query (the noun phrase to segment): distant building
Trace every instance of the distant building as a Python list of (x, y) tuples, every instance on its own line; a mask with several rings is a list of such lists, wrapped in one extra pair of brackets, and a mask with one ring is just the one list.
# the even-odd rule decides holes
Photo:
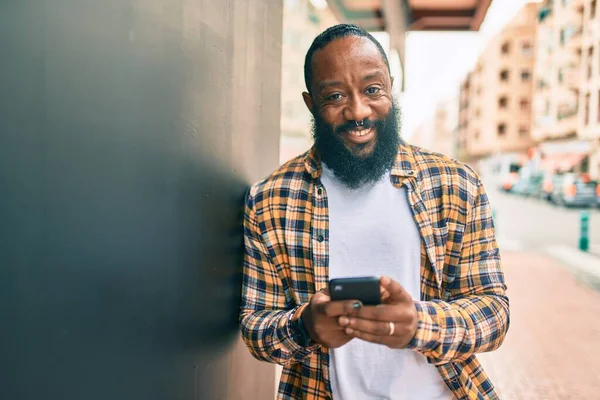
[(408, 140), (408, 142), (428, 150), (444, 154), (453, 158), (458, 158), (458, 99), (452, 99), (439, 102), (431, 118), (422, 123)]
[(465, 161), (472, 162), (498, 154), (509, 153), (525, 153), (534, 143), (531, 136), (531, 125), (533, 86), (533, 72), (535, 64), (536, 29), (539, 7), (538, 3), (529, 3), (524, 6), (515, 17), (499, 34), (494, 37), (479, 58), (474, 69), (470, 72), (461, 84), (459, 98), (458, 157)]
[(540, 146), (543, 156), (542, 164), (547, 169), (559, 172), (571, 171), (580, 172), (589, 172), (592, 178), (596, 179), (600, 178), (600, 20), (596, 0), (547, 1), (543, 1), (539, 16), (537, 61), (534, 75), (535, 81), (533, 138), (544, 146)]

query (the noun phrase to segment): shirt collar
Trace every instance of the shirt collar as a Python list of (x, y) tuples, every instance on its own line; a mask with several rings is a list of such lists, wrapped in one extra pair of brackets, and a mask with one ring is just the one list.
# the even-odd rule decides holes
[[(411, 146), (403, 142), (399, 146), (397, 155), (391, 171), (391, 176), (402, 178), (416, 175), (414, 155)], [(304, 163), (306, 171), (310, 174), (313, 179), (317, 179), (321, 177), (322, 173), (321, 158), (314, 145), (307, 153), (305, 157)]]

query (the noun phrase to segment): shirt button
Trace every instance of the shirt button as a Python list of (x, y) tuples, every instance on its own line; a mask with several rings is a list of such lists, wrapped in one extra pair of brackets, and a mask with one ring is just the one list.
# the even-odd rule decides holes
[(324, 240), (324, 239), (323, 235), (319, 235), (317, 239), (319, 242), (323, 242)]

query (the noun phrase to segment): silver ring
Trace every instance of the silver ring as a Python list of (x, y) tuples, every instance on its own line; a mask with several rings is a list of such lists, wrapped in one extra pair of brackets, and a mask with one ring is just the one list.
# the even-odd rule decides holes
[(392, 336), (395, 330), (395, 326), (393, 322), (389, 322), (389, 324), (390, 330), (388, 335), (391, 336)]

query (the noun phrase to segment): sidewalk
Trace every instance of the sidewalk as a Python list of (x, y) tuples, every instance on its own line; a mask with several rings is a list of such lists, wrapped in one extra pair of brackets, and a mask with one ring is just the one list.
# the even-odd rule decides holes
[(502, 255), (511, 306), (511, 326), (503, 345), (497, 351), (478, 356), (499, 391), (502, 400), (530, 399), (535, 400), (574, 399), (600, 399), (600, 294), (576, 279), (572, 273), (557, 261), (549, 257), (529, 253), (505, 251)]

